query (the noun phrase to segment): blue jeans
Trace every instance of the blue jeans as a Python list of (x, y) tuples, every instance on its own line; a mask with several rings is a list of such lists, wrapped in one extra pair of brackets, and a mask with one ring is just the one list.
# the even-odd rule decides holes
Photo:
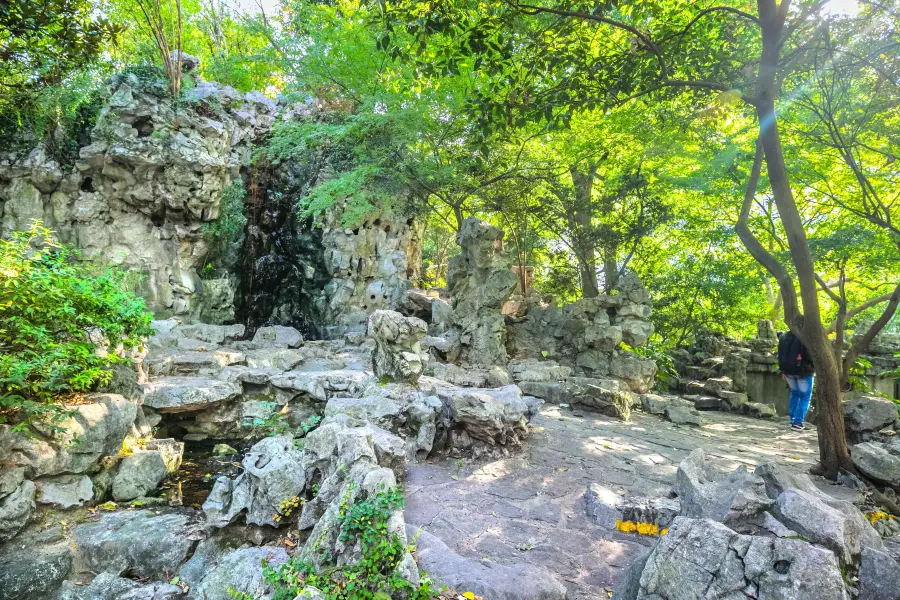
[(813, 376), (805, 376), (807, 377), (787, 375), (785, 378), (791, 391), (790, 395), (789, 408), (790, 419), (792, 424), (803, 424), (810, 405), (813, 386)]

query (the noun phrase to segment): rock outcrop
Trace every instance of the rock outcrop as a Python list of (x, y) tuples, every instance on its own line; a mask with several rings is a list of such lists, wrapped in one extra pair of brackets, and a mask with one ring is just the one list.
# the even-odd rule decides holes
[(420, 319), (413, 317), (405, 317), (396, 311), (377, 310), (370, 315), (368, 322), (368, 334), (376, 341), (372, 357), (373, 369), (376, 377), (416, 384), (424, 369), (427, 359), (420, 348), (420, 341), (427, 331), (427, 324)]

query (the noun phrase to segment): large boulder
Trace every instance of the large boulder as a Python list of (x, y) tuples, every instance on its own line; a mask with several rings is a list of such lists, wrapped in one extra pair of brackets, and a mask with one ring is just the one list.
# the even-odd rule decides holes
[(858, 575), (859, 583), (859, 600), (900, 600), (900, 564), (884, 552), (870, 548), (866, 548), (862, 551)]
[(742, 466), (723, 478), (718, 478), (707, 461), (704, 450), (699, 447), (679, 464), (673, 489), (681, 503), (681, 514), (688, 517), (710, 519), (721, 522), (731, 527), (740, 528), (753, 521), (774, 504), (767, 494), (765, 482), (761, 477), (749, 472)]
[(368, 335), (376, 340), (372, 357), (373, 369), (376, 377), (405, 382), (413, 384), (417, 383), (427, 361), (427, 356), (421, 351), (420, 342), (427, 332), (427, 323), (415, 317), (406, 317), (396, 311), (378, 310), (370, 315), (368, 323)]
[(851, 447), (851, 457), (855, 466), (864, 474), (878, 481), (895, 486), (900, 486), (900, 438), (895, 437), (886, 443), (876, 442), (868, 442), (857, 444)]
[(5, 496), (0, 497), (0, 542), (11, 539), (21, 531), (31, 518), (35, 508), (35, 498), (36, 488), (33, 482), (22, 478), (24, 470), (16, 470), (18, 481)]
[(201, 535), (198, 526), (192, 522), (188, 515), (174, 513), (156, 514), (146, 509), (128, 512), (103, 513), (99, 521), (79, 524), (75, 530), (75, 544), (86, 567), (97, 573), (104, 572), (121, 575), (127, 572), (131, 576), (155, 579), (166, 577), (176, 572), (179, 566), (187, 559)]
[(168, 476), (169, 472), (162, 454), (158, 451), (139, 451), (126, 457), (120, 462), (118, 470), (112, 484), (112, 498), (117, 501), (126, 501), (144, 496), (156, 489), (160, 482)]
[(47, 430), (40, 436), (28, 437), (12, 432), (8, 425), (0, 425), (0, 458), (5, 458), (6, 464), (16, 467), (24, 467), (26, 476), (32, 478), (70, 473), (83, 473), (94, 467), (102, 457), (117, 454), (126, 436), (131, 430), (137, 414), (137, 405), (117, 394), (93, 394), (86, 397), (86, 403), (68, 407), (74, 413), (57, 425), (63, 433), (59, 434)]
[(198, 411), (235, 399), (240, 395), (242, 390), (240, 384), (221, 380), (185, 377), (164, 377), (143, 385), (145, 392), (144, 406), (154, 409), (162, 413), (172, 413)]
[(845, 420), (845, 425), (849, 439), (853, 442), (866, 441), (867, 435), (878, 431), (894, 423), (898, 418), (898, 409), (896, 404), (889, 399), (870, 396), (863, 396), (843, 403), (843, 408)]
[(0, 558), (0, 600), (44, 600), (52, 597), (72, 568), (72, 550), (67, 542), (60, 526), (55, 526), (42, 531), (31, 531), (4, 545)]
[(36, 481), (37, 491), (36, 499), (38, 503), (54, 505), (63, 508), (69, 508), (75, 506), (80, 506), (94, 497), (93, 484), (89, 476), (83, 475), (63, 475), (45, 478)]
[(263, 575), (263, 561), (267, 565), (275, 567), (288, 561), (288, 555), (283, 548), (261, 546), (263, 547), (245, 547), (223, 553), (214, 560), (204, 564), (204, 572), (201, 579), (191, 586), (191, 597), (197, 600), (230, 600), (243, 594), (251, 598), (261, 598), (272, 592), (272, 587), (265, 582)]
[(840, 566), (832, 552), (798, 539), (787, 539), (742, 535), (713, 520), (679, 517), (647, 558), (637, 585), (628, 577), (616, 597), (625, 600), (658, 600), (662, 599), (701, 600), (716, 598), (739, 600), (758, 598), (777, 598), (795, 600), (847, 600)]
[(527, 421), (525, 416), (529, 409), (523, 399), (521, 390), (515, 384), (501, 388), (483, 389), (440, 389), (438, 393), (446, 408), (451, 424), (451, 444), (455, 447), (464, 450), (471, 450), (477, 454), (501, 451), (518, 445), (527, 432)]
[(242, 463), (245, 471), (233, 480), (225, 476), (219, 476), (203, 507), (208, 523), (215, 527), (223, 527), (233, 522), (245, 513), (247, 524), (278, 526), (283, 502), (299, 496), (304, 490), (307, 480), (302, 451), (295, 448), (291, 435), (280, 435), (266, 438), (255, 444), (244, 457)]
[(596, 410), (604, 414), (626, 420), (630, 418), (632, 399), (631, 395), (618, 380), (610, 379), (602, 379), (579, 377), (570, 377), (561, 382), (545, 381), (521, 381), (519, 386), (525, 394), (543, 399), (549, 402), (558, 403), (579, 404)]
[(256, 332), (252, 340), (254, 344), (261, 346), (270, 346), (279, 347), (296, 348), (302, 345), (304, 341), (302, 334), (293, 327), (275, 326), (260, 327)]
[(563, 380), (572, 375), (572, 367), (562, 366), (553, 361), (547, 361), (535, 359), (518, 359), (516, 360), (511, 360), (508, 365), (508, 370), (515, 382), (529, 381), (540, 382), (558, 382)]

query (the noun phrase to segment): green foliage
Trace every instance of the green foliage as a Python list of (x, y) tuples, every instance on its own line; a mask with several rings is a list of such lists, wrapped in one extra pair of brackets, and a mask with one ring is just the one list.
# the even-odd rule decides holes
[(652, 359), (657, 364), (657, 372), (654, 383), (653, 390), (663, 393), (668, 393), (670, 390), (670, 383), (676, 382), (679, 375), (672, 358), (666, 348), (653, 345), (634, 348), (623, 344), (624, 348), (646, 358)]
[(850, 367), (850, 374), (848, 378), (848, 384), (853, 388), (862, 391), (870, 391), (870, 386), (866, 373), (872, 366), (872, 362), (863, 356), (858, 356)]
[[(23, 431), (33, 421), (46, 419), (58, 421), (64, 414), (65, 395), (88, 390), (111, 380), (111, 365), (128, 362), (114, 353), (120, 344), (127, 350), (140, 346), (152, 333), (150, 326), (151, 316), (145, 309), (143, 301), (124, 289), (125, 274), (111, 268), (98, 273), (87, 263), (79, 262), (77, 252), (55, 242), (51, 231), (36, 221), (29, 231), (14, 233), (10, 240), (0, 240), (0, 391), (0, 422), (10, 422)], [(98, 352), (98, 346), (108, 348), (110, 352)]]
[(202, 225), (201, 230), (207, 238), (212, 255), (208, 258), (209, 262), (200, 273), (201, 277), (209, 279), (220, 276), (221, 269), (213, 265), (232, 265), (236, 263), (242, 246), (247, 219), (245, 205), (246, 191), (243, 183), (239, 178), (224, 189), (221, 196), (219, 215), (217, 219)]
[(397, 534), (389, 532), (388, 521), (393, 511), (403, 508), (404, 498), (402, 490), (397, 487), (386, 489), (382, 486), (375, 494), (352, 503), (348, 501), (355, 487), (352, 482), (342, 500), (338, 525), (340, 529), (339, 540), (351, 548), (358, 542), (362, 552), (362, 558), (353, 564), (316, 571), (313, 566), (294, 556), (281, 566), (264, 566), (264, 576), (267, 583), (274, 586), (273, 600), (293, 600), (307, 587), (316, 587), (327, 600), (380, 600), (384, 598), (404, 598), (410, 600), (429, 600), (436, 597), (439, 591), (425, 575), (416, 588), (396, 573), (408, 547)]

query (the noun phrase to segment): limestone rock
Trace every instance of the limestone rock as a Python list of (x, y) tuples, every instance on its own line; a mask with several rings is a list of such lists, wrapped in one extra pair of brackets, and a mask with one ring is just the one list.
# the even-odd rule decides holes
[(427, 572), (436, 581), (453, 589), (470, 591), (489, 600), (564, 600), (567, 590), (544, 569), (523, 563), (505, 565), (492, 562), (469, 559), (456, 554), (440, 540), (429, 533), (409, 527), (407, 534), (411, 537), (417, 536), (417, 554), (419, 568)]
[(722, 391), (731, 391), (732, 389), (733, 383), (731, 379), (727, 377), (721, 377), (717, 378), (711, 378), (707, 379), (704, 385), (704, 390), (709, 393), (713, 394), (717, 394)]
[(571, 377), (562, 382), (548, 382), (524, 381), (520, 383), (520, 387), (524, 393), (556, 403), (578, 404), (595, 409), (604, 414), (628, 420), (630, 416), (632, 397), (628, 392), (620, 389), (619, 384), (616, 380), (575, 377)]
[(627, 382), (631, 390), (636, 393), (646, 393), (652, 387), (652, 383), (657, 371), (656, 363), (651, 359), (641, 357), (633, 353), (622, 351), (618, 351), (611, 356), (609, 366), (609, 375), (619, 378)]
[(851, 446), (851, 457), (855, 466), (866, 475), (881, 482), (896, 486), (900, 485), (900, 438), (895, 437), (887, 442), (867, 442)]
[(29, 480), (20, 480), (18, 484), (10, 493), (0, 498), (0, 542), (6, 541), (17, 535), (29, 521), (35, 508), (35, 484)]
[(499, 387), (511, 384), (511, 379), (507, 370), (499, 366), (475, 366), (469, 365), (461, 366), (450, 363), (435, 362), (429, 366), (430, 372), (434, 378), (463, 387)]
[(164, 582), (153, 582), (145, 584), (104, 572), (99, 574), (88, 586), (79, 586), (67, 581), (63, 584), (63, 588), (59, 596), (59, 600), (177, 600), (183, 598), (184, 592), (180, 587)]
[(277, 326), (260, 327), (256, 332), (253, 338), (253, 343), (262, 346), (296, 348), (302, 345), (304, 341), (302, 334), (293, 327)]
[(261, 546), (263, 547), (244, 547), (222, 554), (214, 563), (205, 565), (205, 572), (201, 580), (191, 587), (192, 597), (198, 600), (228, 600), (238, 594), (246, 594), (252, 598), (264, 597), (272, 592), (272, 588), (264, 581), (262, 562), (274, 567), (288, 561), (288, 556), (283, 548)]
[(147, 510), (104, 513), (98, 522), (77, 524), (75, 531), (75, 543), (87, 567), (97, 573), (106, 572), (118, 575), (127, 572), (134, 576), (145, 577), (152, 579), (161, 578), (176, 572), (180, 564), (184, 562), (195, 545), (197, 531), (187, 515), (173, 513), (156, 515)]
[(553, 361), (543, 361), (535, 359), (520, 359), (510, 361), (508, 365), (508, 369), (512, 377), (515, 382), (529, 381), (546, 382), (544, 381), (555, 382), (563, 380), (572, 375), (572, 370), (570, 367), (562, 366)]
[(776, 416), (777, 412), (774, 405), (766, 404), (755, 402), (749, 402), (740, 406), (745, 413), (757, 418), (772, 418)]
[(370, 315), (368, 325), (369, 335), (375, 339), (376, 345), (372, 358), (373, 367), (376, 377), (387, 377), (397, 381), (404, 381), (415, 384), (422, 373), (427, 359), (420, 347), (420, 342), (427, 331), (427, 324), (420, 319), (413, 317), (405, 317), (398, 312), (382, 310), (377, 310)]
[(467, 362), (472, 364), (501, 365), (507, 364), (507, 354), (505, 346), (506, 328), (501, 308), (518, 284), (518, 277), (511, 271), (512, 257), (503, 250), (503, 231), (472, 216), (464, 221), (456, 237), (461, 252), (450, 260), (447, 275), (448, 289), (452, 298), (451, 323), (458, 333), (459, 345), (451, 359), (455, 362)]
[(898, 409), (896, 404), (889, 399), (877, 397), (864, 396), (856, 399), (845, 401), (843, 405), (846, 429), (851, 440), (856, 441), (866, 441), (862, 438), (867, 434), (878, 431), (894, 423), (898, 417)]
[(271, 378), (270, 382), (272, 386), (291, 395), (291, 399), (304, 396), (316, 401), (325, 403), (330, 397), (360, 395), (373, 381), (373, 376), (362, 371), (346, 369), (310, 371), (292, 370)]
[(236, 398), (241, 394), (241, 385), (231, 382), (212, 379), (205, 379), (185, 377), (164, 377), (143, 385), (145, 392), (144, 405), (163, 413), (188, 412), (202, 410)]
[(168, 439), (154, 439), (147, 441), (144, 447), (146, 450), (159, 452), (167, 469), (168, 473), (175, 473), (181, 465), (184, 451), (184, 443), (170, 438)]
[(113, 480), (112, 493), (113, 499), (117, 501), (125, 501), (144, 496), (156, 489), (160, 482), (168, 476), (169, 472), (162, 454), (158, 451), (139, 451), (124, 458), (120, 463), (117, 474)]
[(518, 445), (521, 439), (527, 432), (525, 413), (529, 410), (522, 398), (521, 390), (514, 385), (493, 389), (463, 389), (439, 390), (439, 395), (447, 408), (453, 430), (452, 435), (452, 445), (465, 449), (479, 446), (490, 449), (496, 446), (504, 447)]
[(886, 553), (870, 548), (866, 548), (862, 550), (859, 571), (859, 600), (897, 600), (900, 596), (900, 565)]
[(710, 520), (679, 517), (650, 554), (643, 569), (637, 591), (632, 590), (633, 596), (621, 596), (626, 599), (655, 600), (662, 598), (678, 598), (682, 600), (703, 600), (714, 597), (739, 599), (762, 598), (789, 598), (793, 600), (847, 600), (839, 563), (829, 551), (799, 540), (740, 535), (720, 523)]
[(723, 478), (717, 478), (706, 460), (705, 452), (699, 447), (679, 464), (673, 489), (680, 501), (683, 516), (716, 520), (732, 527), (739, 527), (756, 518), (773, 505), (773, 501), (768, 497), (765, 482), (761, 477), (750, 473), (742, 466)]
[(55, 505), (64, 508), (75, 506), (80, 506), (85, 502), (93, 499), (94, 495), (93, 483), (87, 475), (61, 475), (53, 477), (45, 478), (36, 481), (37, 494), (36, 499), (38, 503)]
[(0, 554), (0, 600), (43, 600), (53, 597), (72, 567), (72, 552), (63, 535), (61, 527), (57, 526), (43, 531), (27, 533), (6, 544)]
[(722, 390), (717, 393), (721, 400), (720, 405), (721, 410), (734, 411), (741, 410), (744, 405), (748, 403), (749, 400), (747, 394), (740, 392), (726, 390)]
[(685, 424), (698, 426), (702, 426), (702, 416), (697, 410), (691, 407), (670, 403), (665, 409), (664, 413), (667, 419), (676, 424)]
[(294, 448), (293, 439), (288, 434), (266, 438), (256, 443), (244, 457), (242, 463), (245, 470), (234, 481), (224, 476), (218, 478), (203, 507), (208, 522), (215, 527), (223, 527), (233, 522), (246, 511), (247, 524), (278, 526), (278, 522), (273, 517), (281, 512), (281, 503), (301, 494), (307, 482), (302, 452)]

